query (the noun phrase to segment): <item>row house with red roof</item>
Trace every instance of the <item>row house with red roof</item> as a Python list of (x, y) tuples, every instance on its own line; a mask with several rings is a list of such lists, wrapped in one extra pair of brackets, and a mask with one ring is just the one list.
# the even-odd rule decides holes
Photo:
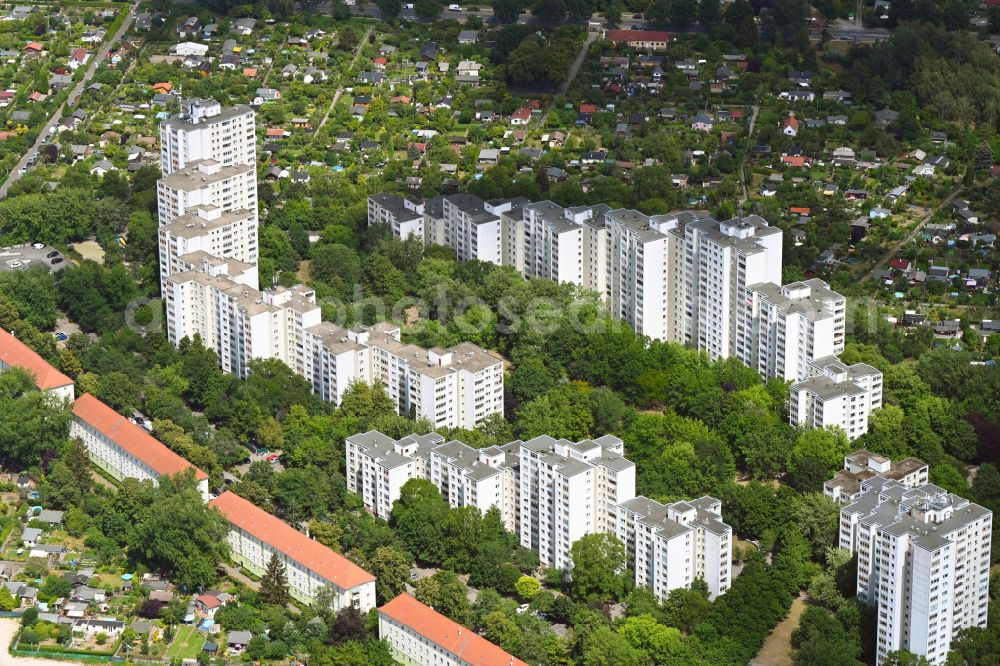
[(229, 523), (228, 541), (231, 561), (262, 577), (273, 555), (285, 564), (289, 594), (298, 601), (310, 605), (314, 604), (321, 589), (329, 587), (336, 591), (331, 608), (336, 611), (354, 605), (364, 614), (375, 607), (375, 577), (343, 556), (299, 531), (230, 490), (209, 502)]
[(105, 472), (118, 481), (128, 478), (151, 481), (155, 486), (162, 477), (187, 473), (192, 470), (203, 499), (207, 501), (209, 496), (208, 475), (132, 422), (89, 393), (79, 397), (73, 405), (70, 427), (70, 437), (80, 440), (87, 449), (92, 462)]
[(0, 371), (15, 368), (27, 371), (32, 377), (38, 390), (49, 394), (57, 398), (73, 401), (75, 394), (74, 383), (72, 379), (55, 368), (29, 347), (4, 329), (0, 329)]

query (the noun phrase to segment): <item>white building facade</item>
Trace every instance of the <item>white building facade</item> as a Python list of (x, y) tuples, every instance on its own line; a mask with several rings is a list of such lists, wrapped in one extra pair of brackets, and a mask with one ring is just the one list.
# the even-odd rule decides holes
[(635, 465), (623, 457), (623, 443), (612, 435), (574, 443), (545, 436), (477, 450), (457, 441), (446, 442), (438, 435), (410, 436), (397, 441), (375, 431), (346, 438), (346, 473), (348, 489), (361, 495), (365, 507), (376, 515), (387, 519), (403, 485), (411, 478), (430, 479), (452, 507), (475, 506), (485, 512), (494, 507), (499, 510), (506, 528), (518, 535), (521, 545), (539, 553), (540, 561), (547, 566), (567, 569), (571, 567), (570, 548), (580, 537), (597, 532), (615, 532), (617, 505), (635, 497)]
[(696, 579), (701, 578), (706, 582), (711, 600), (728, 590), (731, 585), (732, 528), (721, 521), (721, 501), (708, 497), (665, 505), (642, 496), (621, 503), (618, 507), (615, 530), (618, 537), (625, 545), (630, 569), (635, 572), (635, 585), (650, 588), (662, 601), (674, 589), (689, 588)]
[(810, 365), (818, 359), (839, 354), (844, 350), (846, 325), (846, 298), (830, 289), (827, 283), (815, 278), (779, 286), (767, 283), (750, 286), (741, 308), (741, 319), (745, 328), (749, 333), (745, 340), (746, 344), (737, 347), (737, 356), (750, 367), (756, 369), (765, 379), (776, 378), (792, 382), (806, 379), (813, 374)]
[(890, 651), (904, 650), (926, 657), (932, 665), (944, 664), (952, 641), (957, 632), (967, 627), (985, 627), (987, 623), (992, 512), (932, 484), (910, 487), (902, 482), (876, 475), (862, 482), (857, 500), (842, 509), (840, 517), (840, 546), (858, 555), (857, 590), (858, 598), (876, 608), (877, 636), (876, 664), (881, 664)]
[(851, 441), (867, 432), (869, 420), (872, 411), (881, 407), (883, 398), (883, 374), (874, 367), (861, 363), (848, 366), (834, 356), (817, 359), (808, 365), (812, 375), (791, 385), (789, 403), (790, 421), (793, 426), (809, 428), (829, 428), (834, 427), (842, 429)]
[(364, 614), (375, 607), (375, 577), (346, 558), (291, 527), (276, 517), (229, 490), (208, 503), (225, 517), (230, 526), (227, 540), (230, 546), (230, 558), (256, 575), (262, 577), (273, 555), (285, 564), (289, 595), (302, 603), (313, 605), (320, 590), (330, 588), (336, 592), (331, 608), (336, 611), (353, 605)]
[(200, 160), (212, 160), (224, 165), (255, 165), (256, 157), (255, 114), (250, 107), (243, 105), (224, 108), (216, 100), (198, 99), (188, 99), (181, 102), (179, 115), (160, 124), (161, 171), (165, 174), (170, 174)]
[(155, 486), (161, 477), (192, 472), (204, 500), (209, 500), (208, 475), (196, 467), (136, 425), (93, 396), (88, 393), (79, 397), (73, 405), (69, 436), (80, 441), (86, 447), (92, 462), (117, 481), (127, 478), (151, 481)]

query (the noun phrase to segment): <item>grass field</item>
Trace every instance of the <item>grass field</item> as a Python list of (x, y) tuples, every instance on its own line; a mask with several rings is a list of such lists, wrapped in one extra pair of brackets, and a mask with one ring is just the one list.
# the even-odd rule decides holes
[(175, 636), (173, 641), (164, 655), (169, 659), (177, 657), (183, 659), (194, 659), (200, 653), (205, 641), (203, 634), (192, 625), (181, 627)]

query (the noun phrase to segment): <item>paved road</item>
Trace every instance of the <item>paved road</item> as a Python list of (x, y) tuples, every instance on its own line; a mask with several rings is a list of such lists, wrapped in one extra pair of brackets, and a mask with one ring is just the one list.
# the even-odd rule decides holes
[(111, 46), (119, 40), (130, 27), (135, 17), (137, 5), (130, 5), (128, 14), (116, 32), (102, 44), (100, 48), (93, 53), (90, 64), (83, 77), (74, 87), (64, 103), (59, 106), (54, 112), (47, 123), (41, 128), (35, 143), (22, 157), (0, 187), (0, 198), (5, 197), (10, 186), (21, 177), (20, 169), (25, 167), (30, 156), (37, 153), (42, 145), (49, 137), (50, 130), (58, 123), (67, 107), (71, 108), (95, 73), (98, 67), (105, 60), (104, 55), (109, 51)]
[[(325, 124), (342, 94), (345, 86), (343, 80), (335, 93), (329, 106), (324, 116), (321, 121), (317, 126), (314, 132), (314, 136), (318, 135), (320, 131)], [(365, 44), (367, 44), (372, 29), (368, 28), (365, 33), (361, 38), (355, 50), (355, 53), (351, 63), (350, 69), (352, 69), (357, 63)]]
[(877, 264), (867, 273), (860, 279), (859, 283), (863, 283), (874, 277), (875, 273), (886, 265), (891, 259), (895, 257), (904, 246), (912, 241), (936, 212), (948, 205), (962, 192), (963, 188), (960, 186), (951, 193), (944, 201), (934, 208), (925, 213), (918, 223), (908, 234), (889, 250)]

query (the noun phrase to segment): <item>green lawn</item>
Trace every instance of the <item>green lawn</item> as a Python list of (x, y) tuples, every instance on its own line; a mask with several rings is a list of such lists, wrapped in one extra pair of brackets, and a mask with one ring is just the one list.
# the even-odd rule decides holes
[(172, 643), (165, 653), (166, 658), (195, 659), (201, 651), (205, 641), (203, 634), (193, 625), (181, 627), (177, 632)]

